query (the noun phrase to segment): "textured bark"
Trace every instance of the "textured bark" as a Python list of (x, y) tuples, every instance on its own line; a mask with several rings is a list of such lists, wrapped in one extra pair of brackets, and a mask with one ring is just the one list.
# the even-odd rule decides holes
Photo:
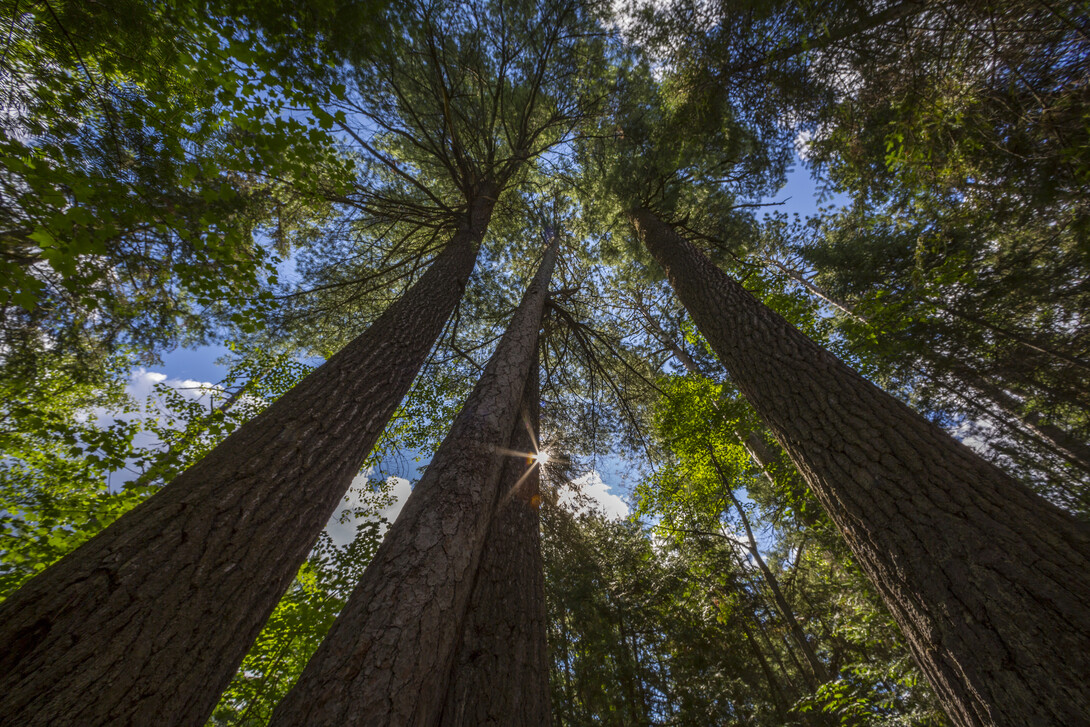
[(1090, 724), (1090, 531), (838, 361), (749, 294), (652, 213), (640, 208), (631, 215), (637, 230), (738, 387), (784, 447), (878, 589), (905, 636), (914, 655), (955, 724), (967, 726), (1033, 725), (1037, 727)]
[(413, 288), (365, 332), (270, 407), (153, 496), (21, 588), (0, 606), (0, 724), (24, 727), (52, 725), (150, 725), (166, 720), (173, 725), (203, 725), (272, 609), (286, 589), (418, 371), (461, 296), (492, 209), (495, 190), (489, 190), (473, 206), (462, 228)]
[(494, 507), (504, 455), (500, 450), (507, 441), (519, 413), (521, 398), (534, 358), (548, 284), (556, 257), (556, 242), (548, 246), (542, 264), (477, 384), (334, 625), (294, 687), (274, 711), (270, 727), (301, 727), (385, 725), (435, 725), (440, 718), (464, 617)]
[[(547, 727), (551, 724), (546, 637), (544, 579), (540, 535), (539, 467), (528, 458), (511, 456), (504, 464), (498, 492), (500, 498), (490, 527), (464, 623), (440, 724), (444, 727), (510, 726)], [(531, 371), (523, 397), (523, 416), (517, 420), (508, 446), (513, 452), (533, 453), (537, 439), (540, 400), (536, 365)]]

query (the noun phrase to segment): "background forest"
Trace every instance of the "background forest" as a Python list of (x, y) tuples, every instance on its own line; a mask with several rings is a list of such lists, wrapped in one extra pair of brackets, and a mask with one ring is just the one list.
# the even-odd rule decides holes
[[(830, 483), (883, 482), (882, 431), (909, 432), (854, 399), (815, 380), (812, 405), (796, 406), (796, 355), (833, 369), (832, 357), (795, 343), (783, 358), (745, 358), (770, 340), (760, 311), (728, 316), (700, 297), (728, 278), (831, 355), (977, 453), (981, 468), (1018, 481), (1010, 512), (1044, 534), (1085, 527), (1090, 504), (1090, 21), (1083, 3), (1036, 0), (681, 0), (623, 3), (588, 0), (184, 0), (5, 0), (0, 47), (0, 370), (0, 600), (47, 587), (38, 576), (129, 512), (152, 533), (170, 533), (182, 516), (142, 505), (176, 479), (224, 508), (200, 527), (245, 546), (254, 580), (229, 598), (255, 604), (245, 624), (209, 610), (190, 624), (254, 633), (243, 658), (175, 681), (228, 685), (207, 703), (177, 699), (178, 724), (284, 725), (324, 678), (299, 676), (373, 622), (350, 620), (362, 592), (399, 618), (463, 624), (426, 605), (443, 599), (379, 555), (410, 547), (390, 525), (461, 513), (476, 542), (495, 537), (507, 499), (487, 487), (524, 487), (527, 454), (533, 490), (510, 545), (488, 545), (479, 568), (521, 595), (468, 596), (466, 623), (513, 624), (505, 639), (519, 643), (521, 617), (546, 635), (519, 663), (540, 692), (529, 705), (553, 725), (1015, 725), (966, 704), (906, 622), (936, 600), (899, 607), (917, 572), (976, 583), (940, 538), (898, 523), (921, 518), (957, 534), (943, 507), (878, 492), (860, 511)], [(133, 373), (160, 368), (180, 346), (220, 361), (221, 381), (154, 381), (154, 390), (133, 390)], [(510, 452), (474, 501), (445, 486), (481, 469), (472, 436)], [(151, 724), (139, 705), (123, 720), (113, 704), (54, 724)], [(1047, 552), (1006, 545), (997, 525), (998, 559), (1049, 574)], [(969, 456), (917, 447), (888, 471), (918, 471)], [(169, 587), (186, 552), (179, 544), (141, 561)], [(829, 203), (800, 216), (782, 191), (788, 176)], [(606, 476), (628, 513), (606, 512), (588, 490)], [(888, 563), (866, 555), (877, 530), (903, 546)], [(160, 647), (102, 630), (117, 655)], [(151, 670), (117, 694), (176, 680)], [(1090, 720), (1085, 689), (1067, 692), (1073, 715)], [(1086, 658), (1052, 668), (1090, 684)], [(449, 695), (443, 724), (501, 723), (468, 713), (454, 720)], [(1062, 569), (1086, 590), (1086, 557)], [(300, 423), (260, 438), (289, 409)], [(837, 451), (854, 464), (828, 463), (810, 452)], [(1048, 612), (1019, 628), (1050, 631)], [(1024, 496), (1048, 516), (1018, 515)], [(202, 565), (184, 578), (221, 582)], [(981, 628), (1002, 632), (1000, 617), (988, 612)], [(458, 653), (491, 653), (485, 638)], [(252, 495), (259, 480), (283, 495)]]

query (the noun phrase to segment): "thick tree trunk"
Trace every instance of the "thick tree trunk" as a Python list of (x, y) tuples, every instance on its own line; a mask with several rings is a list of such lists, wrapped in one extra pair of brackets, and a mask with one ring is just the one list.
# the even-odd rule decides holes
[(21, 588), (0, 607), (0, 725), (74, 725), (203, 725), (260, 629), (299, 568), (421, 366), (461, 296), (494, 204), (494, 188), (476, 200), (463, 226), (421, 279), (365, 332), (270, 407), (152, 497)]
[(638, 208), (631, 218), (651, 253), (663, 267), (676, 292), (742, 392), (783, 445), (876, 586), (903, 631), (916, 658), (955, 723), (964, 726), (1034, 725), (1039, 727), (1087, 724), (1090, 714), (1090, 530), (1014, 481), (888, 394), (875, 387), (769, 310), (649, 211)]
[(384, 725), (432, 727), (440, 719), (469, 597), (494, 508), (504, 454), (499, 450), (506, 444), (519, 413), (521, 397), (533, 362), (547, 289), (557, 254), (556, 241), (549, 245), (539, 269), (487, 367), (342, 612), (296, 684), (274, 711), (270, 727), (303, 727)]
[[(498, 493), (500, 498), (489, 530), (462, 630), (461, 642), (455, 660), (440, 724), (446, 727), (510, 726), (547, 727), (551, 724), (543, 567), (541, 549), (539, 507), (540, 466), (528, 457), (509, 456), (504, 463)], [(513, 452), (534, 453), (538, 439), (539, 401), (538, 371), (535, 360), (523, 397), (522, 415), (516, 422), (508, 446)]]

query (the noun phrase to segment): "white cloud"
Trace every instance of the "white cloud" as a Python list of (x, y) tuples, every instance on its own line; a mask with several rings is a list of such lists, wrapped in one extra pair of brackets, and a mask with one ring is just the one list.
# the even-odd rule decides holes
[[(605, 482), (597, 471), (592, 471), (570, 482), (560, 493), (559, 502), (562, 506), (577, 514), (589, 510), (597, 511), (606, 517), (612, 519), (621, 519), (627, 517), (630, 511), (628, 506), (622, 498), (610, 492), (610, 486)], [(580, 501), (577, 492), (587, 498), (590, 502)]]
[[(559, 497), (560, 505), (576, 513), (593, 511), (612, 519), (620, 519), (628, 516), (630, 509), (622, 498), (614, 494), (596, 471), (593, 471), (565, 485)], [(342, 523), (341, 518), (345, 512), (362, 504), (361, 492), (370, 487), (370, 477), (372, 473), (369, 469), (355, 478), (346, 497), (327, 524), (326, 531), (338, 546), (345, 546), (355, 537), (357, 521), (352, 518)], [(410, 480), (400, 477), (391, 477), (387, 480), (393, 482), (390, 493), (394, 501), (378, 513), (391, 524), (395, 521), (412, 491)]]
[(805, 160), (809, 160), (809, 149), (813, 136), (813, 132), (808, 130), (801, 130), (796, 136), (794, 142), (794, 146), (797, 154), (800, 159)]
[(144, 406), (148, 397), (156, 394), (155, 387), (159, 384), (164, 384), (178, 391), (183, 397), (193, 400), (207, 399), (213, 392), (222, 392), (221, 387), (216, 384), (189, 379), (181, 379), (171, 378), (162, 372), (150, 371), (140, 367), (132, 371), (129, 381), (126, 385), (126, 393), (133, 397), (140, 406)]

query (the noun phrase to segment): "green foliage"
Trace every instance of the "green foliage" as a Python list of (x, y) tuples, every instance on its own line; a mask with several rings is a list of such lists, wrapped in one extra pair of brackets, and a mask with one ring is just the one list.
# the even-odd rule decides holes
[(694, 583), (682, 560), (660, 550), (644, 530), (634, 523), (610, 522), (587, 516), (574, 521), (568, 513), (545, 508), (544, 521), (549, 640), (553, 664), (551, 679), (555, 722), (559, 725), (623, 725), (667, 722), (680, 725), (730, 724), (763, 713), (745, 695), (746, 676), (736, 647), (738, 633), (719, 621), (707, 592)]
[(0, 599), (15, 590), (21, 583), (112, 522), (148, 494), (148, 489), (115, 492), (108, 487), (112, 473), (122, 468), (134, 450), (133, 438), (140, 427), (133, 421), (99, 421), (98, 412), (130, 413), (136, 404), (125, 394), (123, 373), (115, 367), (105, 387), (87, 384), (73, 379), (62, 369), (42, 372), (30, 384), (3, 381), (0, 397), (0, 530)]
[(356, 534), (352, 541), (342, 547), (335, 544), (327, 533), (323, 533), (313, 553), (300, 569), (288, 590), (277, 605), (218, 704), (209, 722), (209, 727), (247, 727), (267, 724), (275, 706), (293, 685), (309, 659), (320, 644), (379, 545), (388, 522), (378, 516), (380, 509), (390, 504), (388, 482), (371, 484), (352, 514), (358, 522)]
[(322, 212), (315, 172), (321, 168), (322, 186), (336, 188), (347, 167), (336, 159), (331, 137), (312, 124), (286, 114), (288, 104), (315, 105), (328, 93), (302, 81), (316, 77), (308, 68), (286, 62), (283, 40), (264, 31), (259, 22), (279, 17), (265, 9), (203, 2), (164, 5), (144, 0), (124, 0), (107, 8), (97, 3), (46, 2), (12, 6), (2, 64), (7, 90), (0, 154), (0, 222), (4, 363), (24, 378), (42, 352), (58, 346), (71, 354), (77, 376), (123, 344), (131, 351), (153, 353), (178, 341), (199, 342), (218, 320), (249, 326), (269, 303), (265, 285), (275, 281), (275, 257), (260, 237), (267, 232), (283, 241), (296, 221)]
[[(606, 8), (567, 0), (404, 3), (226, 0), (180, 3), (122, 0), (111, 5), (54, 0), (13, 7), (0, 61), (6, 91), (0, 158), (0, 598), (149, 496), (308, 373), (296, 352), (327, 358), (355, 337), (426, 269), (486, 184), (502, 195), (460, 309), (366, 464), (382, 468), (405, 456), (427, 461), (477, 376), (549, 234), (561, 234), (566, 250), (544, 325), (542, 407), (550, 446), (575, 460), (608, 452), (646, 453), (652, 464), (634, 492), (639, 521), (611, 522), (544, 509), (553, 702), (557, 724), (939, 725), (944, 722), (889, 615), (799, 475), (729, 381), (628, 231), (627, 214), (635, 205), (651, 207), (765, 303), (879, 384), (968, 439), (987, 439), (989, 455), (1072, 511), (1086, 513), (1089, 469), (1064, 448), (1090, 437), (1087, 332), (1087, 48), (1075, 4), (807, 2), (676, 3), (643, 6), (625, 38), (608, 30)], [(324, 535), (262, 632), (212, 717), (213, 725), (263, 725), (329, 628), (381, 538), (390, 481), (365, 484), (343, 518), (358, 523), (355, 540), (340, 547)], [(144, 407), (124, 394), (128, 367), (176, 344), (219, 338), (227, 328), (238, 337), (228, 378), (198, 398), (163, 384)], [(778, 189), (800, 130), (810, 160), (852, 204), (810, 221), (755, 217), (750, 205)], [(830, 680), (816, 680), (754, 555), (761, 555)], [(668, 362), (680, 349), (694, 370)]]
[[(747, 619), (751, 654), (761, 654), (767, 670), (787, 684), (807, 684), (808, 678), (802, 657), (790, 654), (797, 645), (754, 636), (764, 630), (787, 634), (788, 628), (781, 605), (774, 605), (769, 580), (750, 562), (757, 557), (747, 542), (750, 529), (757, 534), (757, 548), (789, 602), (788, 607), (834, 678), (802, 689), (782, 686), (781, 701), (791, 704), (792, 719), (806, 721), (814, 710), (840, 724), (939, 724), (936, 709), (889, 616), (822, 511), (778, 447), (763, 434), (759, 422), (729, 387), (693, 374), (666, 378), (658, 383), (662, 394), (651, 421), (665, 462), (636, 488), (637, 512), (652, 523), (659, 538), (686, 554), (687, 581), (715, 582), (721, 619), (730, 624)], [(764, 700), (776, 697), (767, 684), (757, 690)], [(762, 672), (759, 659), (747, 667), (754, 673)]]
[(40, 372), (30, 386), (20, 381), (5, 392), (0, 431), (0, 539), (4, 542), (0, 559), (0, 597), (7, 595), (21, 583), (78, 546), (167, 483), (299, 381), (311, 369), (287, 356), (235, 349), (236, 361), (221, 384), (191, 395), (160, 382), (143, 407), (125, 392), (128, 358), (115, 359), (104, 386), (72, 379), (64, 366)]

